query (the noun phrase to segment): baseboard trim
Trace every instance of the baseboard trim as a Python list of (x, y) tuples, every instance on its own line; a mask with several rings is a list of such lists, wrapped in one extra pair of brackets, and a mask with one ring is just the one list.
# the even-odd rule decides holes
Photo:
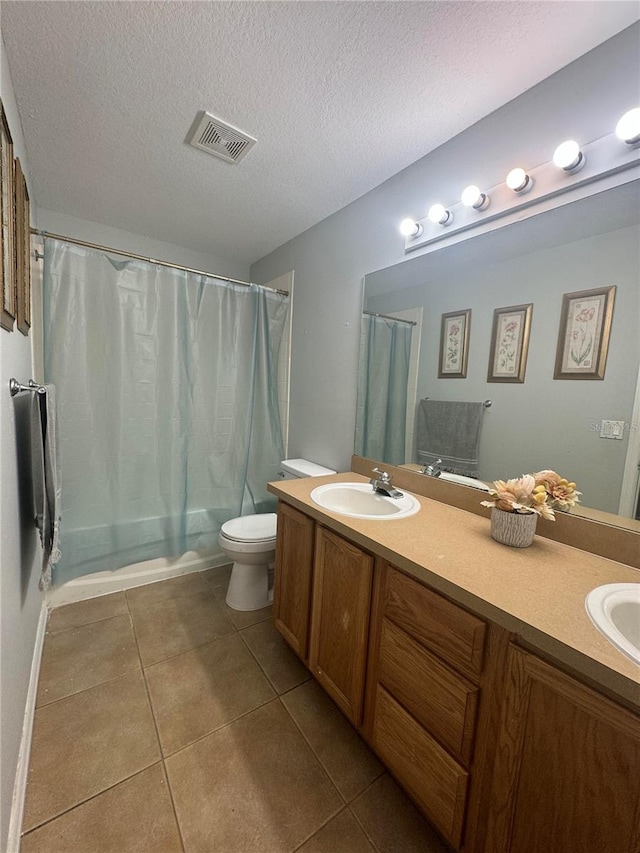
[(27, 781), (37, 692), (41, 661), (47, 622), (48, 608), (43, 600), (39, 618), (35, 640), (28, 690), (26, 700), (23, 727), (14, 783), (14, 788), (7, 843), (7, 853), (19, 853)]

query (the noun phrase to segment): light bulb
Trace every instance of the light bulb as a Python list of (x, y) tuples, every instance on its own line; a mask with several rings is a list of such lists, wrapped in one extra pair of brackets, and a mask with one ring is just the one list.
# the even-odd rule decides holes
[(515, 192), (522, 194), (529, 191), (533, 185), (533, 179), (522, 168), (518, 167), (510, 171), (507, 176), (506, 181), (507, 186)]
[(489, 199), (488, 195), (480, 191), (479, 187), (470, 184), (462, 193), (461, 198), (462, 203), (467, 207), (471, 207), (477, 210), (483, 210), (489, 205)]
[(624, 114), (617, 123), (615, 132), (619, 139), (630, 145), (640, 142), (640, 108), (634, 108)]
[(418, 237), (422, 232), (422, 226), (410, 218), (405, 218), (400, 224), (399, 229), (401, 234), (406, 237)]
[(446, 225), (450, 224), (453, 219), (453, 214), (440, 203), (436, 203), (429, 208), (428, 215), (428, 219), (434, 224)]
[(567, 140), (559, 145), (556, 149), (553, 156), (553, 161), (556, 166), (569, 173), (574, 173), (580, 170), (585, 164), (585, 156), (581, 151), (578, 143), (573, 140)]

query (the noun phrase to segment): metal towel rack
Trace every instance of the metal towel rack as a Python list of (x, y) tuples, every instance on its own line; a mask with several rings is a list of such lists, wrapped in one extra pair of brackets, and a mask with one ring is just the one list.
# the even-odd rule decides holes
[[(483, 406), (486, 408), (490, 408), (492, 405), (492, 401), (490, 400), (486, 400), (483, 402)], [(424, 400), (428, 400), (432, 398), (426, 397), (425, 396)]]
[(39, 394), (46, 394), (46, 386), (40, 385), (32, 380), (25, 386), (18, 382), (14, 377), (9, 380), (9, 385), (10, 395), (13, 397), (22, 392), (35, 392)]

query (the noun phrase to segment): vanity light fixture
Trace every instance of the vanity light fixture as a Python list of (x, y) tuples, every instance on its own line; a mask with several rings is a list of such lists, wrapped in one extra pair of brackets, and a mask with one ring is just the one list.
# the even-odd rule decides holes
[(567, 173), (572, 174), (578, 172), (585, 165), (586, 159), (580, 148), (579, 144), (573, 140), (567, 140), (559, 145), (555, 150), (553, 157), (553, 164)]
[(461, 199), (462, 204), (479, 211), (487, 208), (490, 201), (489, 196), (481, 191), (476, 185), (470, 185), (462, 192)]
[[(568, 193), (570, 201), (598, 191), (599, 187), (584, 189), (591, 185), (599, 184), (606, 178), (610, 185), (618, 186), (631, 179), (635, 181), (640, 173), (640, 106), (627, 111), (618, 121), (615, 132), (610, 132), (590, 142), (568, 139), (559, 144), (548, 160), (528, 169), (520, 167), (511, 169), (502, 183), (487, 187), (485, 191), (476, 185), (466, 186), (459, 197), (459, 201), (448, 206), (439, 203), (431, 205), (425, 218), (404, 220), (399, 226), (404, 238), (404, 253), (427, 247), (430, 252), (432, 244), (449, 244), (466, 239), (476, 230), (491, 231), (510, 223), (536, 214), (535, 207), (539, 205), (556, 206), (555, 198)], [(489, 206), (488, 212), (481, 214)]]
[(453, 220), (453, 213), (447, 209), (440, 203), (436, 203), (430, 207), (428, 214), (428, 218), (431, 223), (446, 226), (450, 224)]
[(401, 234), (406, 237), (417, 237), (421, 235), (423, 231), (423, 226), (410, 218), (405, 218), (400, 224), (399, 229)]
[(533, 185), (533, 179), (526, 173), (524, 169), (518, 167), (511, 170), (508, 174), (506, 180), (506, 184), (510, 189), (519, 194), (523, 194), (529, 192)]
[(615, 131), (618, 138), (629, 145), (635, 145), (640, 142), (640, 108), (634, 108), (624, 114), (617, 123)]

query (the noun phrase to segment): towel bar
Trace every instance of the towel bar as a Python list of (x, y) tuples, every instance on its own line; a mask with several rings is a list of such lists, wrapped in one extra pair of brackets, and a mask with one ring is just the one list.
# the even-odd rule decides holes
[(46, 387), (37, 383), (30, 379), (27, 386), (21, 384), (14, 378), (9, 379), (9, 388), (11, 396), (13, 397), (22, 392), (35, 392), (41, 394), (46, 393)]
[[(486, 400), (483, 402), (483, 406), (486, 408), (490, 408), (492, 405), (492, 400)], [(422, 399), (428, 400), (432, 398), (426, 397)]]

